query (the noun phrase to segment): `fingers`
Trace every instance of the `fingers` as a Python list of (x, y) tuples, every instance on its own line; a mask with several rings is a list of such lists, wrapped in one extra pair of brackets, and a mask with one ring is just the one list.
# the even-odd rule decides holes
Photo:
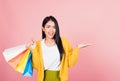
[(32, 45), (34, 43), (34, 39), (32, 37), (30, 42), (31, 42)]
[(89, 43), (87, 45), (89, 46), (93, 44)]
[(30, 46), (31, 45), (35, 44), (34, 43), (34, 40), (32, 38)]
[(26, 46), (27, 50), (28, 49), (33, 45), (34, 45), (34, 40), (32, 38), (31, 40)]
[(82, 43), (78, 45), (79, 48), (83, 48), (91, 45), (93, 44), (88, 43), (84, 44), (86, 43)]

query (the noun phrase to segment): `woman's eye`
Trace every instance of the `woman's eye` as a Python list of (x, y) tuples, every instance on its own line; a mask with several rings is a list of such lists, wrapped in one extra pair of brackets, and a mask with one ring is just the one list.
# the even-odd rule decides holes
[(50, 28), (50, 26), (46, 26), (46, 28)]

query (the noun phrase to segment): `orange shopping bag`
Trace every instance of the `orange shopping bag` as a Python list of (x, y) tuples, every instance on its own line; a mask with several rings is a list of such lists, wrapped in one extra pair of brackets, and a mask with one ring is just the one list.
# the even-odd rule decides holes
[(8, 65), (9, 63), (13, 68), (17, 68), (16, 67), (21, 60), (24, 56), (26, 53), (28, 49), (27, 49), (22, 52), (17, 56), (8, 61)]

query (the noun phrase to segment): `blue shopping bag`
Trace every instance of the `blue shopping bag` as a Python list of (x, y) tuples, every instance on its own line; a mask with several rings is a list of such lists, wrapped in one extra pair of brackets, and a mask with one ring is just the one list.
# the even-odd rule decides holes
[(23, 74), (23, 76), (30, 76), (31, 77), (33, 73), (32, 60), (32, 54), (30, 50), (29, 54), (25, 68)]

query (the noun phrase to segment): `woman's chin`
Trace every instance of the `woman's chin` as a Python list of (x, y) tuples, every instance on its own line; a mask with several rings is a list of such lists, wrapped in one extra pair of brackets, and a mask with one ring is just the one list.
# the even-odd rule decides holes
[(49, 36), (50, 39), (53, 39), (54, 36)]

